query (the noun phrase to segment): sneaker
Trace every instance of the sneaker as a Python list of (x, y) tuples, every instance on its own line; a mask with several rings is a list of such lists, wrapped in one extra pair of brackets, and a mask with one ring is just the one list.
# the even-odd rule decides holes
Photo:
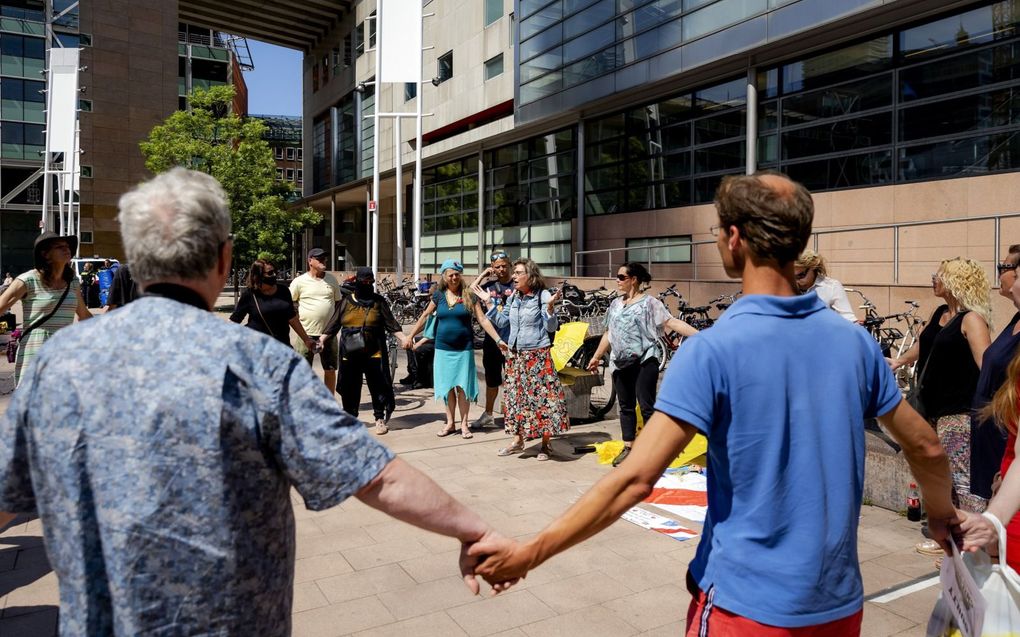
[(612, 466), (615, 467), (619, 465), (627, 457), (631, 450), (631, 448), (625, 446), (621, 453), (616, 456), (612, 462)]
[(488, 412), (483, 412), (483, 414), (477, 418), (475, 422), (471, 426), (472, 429), (478, 429), (486, 427), (495, 425), (494, 418), (492, 414)]
[(414, 378), (410, 375), (403, 378), (398, 381), (399, 384), (405, 386), (410, 386), (414, 384)]
[(387, 424), (382, 420), (377, 420), (375, 423), (375, 435), (382, 435), (386, 434), (389, 430)]

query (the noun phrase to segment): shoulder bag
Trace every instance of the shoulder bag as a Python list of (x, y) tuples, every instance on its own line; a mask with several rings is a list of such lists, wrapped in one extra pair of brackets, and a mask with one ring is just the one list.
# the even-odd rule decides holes
[(353, 328), (341, 328), (341, 348), (344, 356), (349, 356), (364, 353), (367, 349), (367, 340), (365, 334), (369, 312), (376, 306), (374, 302), (365, 308), (365, 318), (361, 327)]
[(12, 337), (8, 343), (7, 356), (9, 362), (14, 362), (20, 341), (25, 339), (31, 331), (41, 326), (55, 315), (66, 298), (70, 290), (71, 282), (68, 282), (59, 300), (49, 312), (43, 317), (35, 321), (18, 334), (16, 338)]

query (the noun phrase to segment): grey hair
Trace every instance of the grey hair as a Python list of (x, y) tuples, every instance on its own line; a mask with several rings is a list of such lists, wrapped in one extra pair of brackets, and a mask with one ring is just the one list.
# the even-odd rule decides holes
[(139, 185), (120, 198), (118, 219), (132, 276), (142, 284), (170, 279), (200, 279), (216, 266), (220, 248), (230, 238), (231, 220), (226, 195), (216, 179), (204, 173), (177, 167)]

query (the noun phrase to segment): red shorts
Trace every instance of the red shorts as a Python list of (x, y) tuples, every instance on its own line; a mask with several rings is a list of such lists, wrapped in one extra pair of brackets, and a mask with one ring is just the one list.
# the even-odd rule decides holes
[(712, 605), (703, 591), (697, 590), (697, 594), (693, 597), (687, 613), (687, 628), (686, 637), (859, 637), (862, 623), (863, 609), (848, 617), (817, 625), (792, 628), (777, 627), (759, 623)]

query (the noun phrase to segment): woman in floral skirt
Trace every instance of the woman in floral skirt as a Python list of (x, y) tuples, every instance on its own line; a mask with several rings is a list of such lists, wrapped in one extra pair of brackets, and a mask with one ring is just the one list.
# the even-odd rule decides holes
[[(498, 451), (499, 457), (523, 453), (526, 440), (541, 438), (541, 447), (536, 459), (541, 461), (548, 460), (551, 452), (550, 441), (552, 436), (567, 431), (569, 424), (563, 389), (550, 355), (551, 343), (549, 334), (558, 328), (554, 310), (561, 293), (551, 294), (536, 263), (530, 259), (522, 258), (515, 261), (512, 275), (515, 291), (505, 303), (506, 311), (500, 312), (494, 307), (488, 311), (487, 316), (499, 330), (509, 324), (510, 332), (508, 343), (498, 339), (497, 344), (506, 354), (503, 389), (505, 431), (515, 439), (511, 445)], [(490, 294), (476, 286), (473, 292), (487, 306), (491, 303)]]

